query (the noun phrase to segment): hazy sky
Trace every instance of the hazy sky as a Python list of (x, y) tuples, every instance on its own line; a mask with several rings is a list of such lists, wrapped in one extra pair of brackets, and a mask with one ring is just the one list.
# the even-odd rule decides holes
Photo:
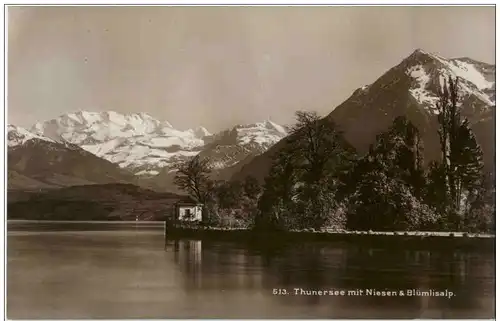
[(97, 111), (146, 112), (157, 118), (170, 121), (176, 128), (183, 129), (203, 125), (213, 132), (240, 123), (247, 123), (269, 119), (279, 123), (290, 123), (297, 109), (316, 110), (324, 115), (351, 95), (355, 89), (372, 82), (388, 69), (419, 48), (448, 57), (468, 57), (491, 63), (495, 61), (495, 7), (36, 7), (10, 7), (8, 18), (8, 122), (28, 127), (37, 121), (50, 119), (64, 113), (81, 110)]

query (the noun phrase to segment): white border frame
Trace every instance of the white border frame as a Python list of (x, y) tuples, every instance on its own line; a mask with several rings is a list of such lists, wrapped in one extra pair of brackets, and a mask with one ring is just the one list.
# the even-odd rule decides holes
[[(114, 0), (109, 0), (105, 2), (96, 0), (86, 0), (76, 1), (54, 0), (49, 2), (29, 0), (22, 1), (14, 0), (9, 1), (2, 1), (3, 5), (4, 21), (1, 34), (4, 45), (4, 49), (2, 53), (2, 58), (3, 62), (2, 69), (4, 75), (1, 86), (4, 99), (4, 112), (0, 114), (0, 121), (3, 125), (4, 140), (1, 149), (4, 156), (1, 161), (1, 164), (4, 169), (3, 173), (1, 201), (4, 211), (4, 219), (0, 220), (2, 225), (0, 232), (2, 237), (3, 243), (0, 249), (0, 254), (3, 258), (4, 262), (0, 267), (0, 272), (3, 276), (3, 284), (0, 285), (3, 289), (0, 293), (0, 298), (3, 303), (0, 307), (0, 313), (6, 321), (6, 299), (7, 277), (5, 273), (7, 260), (6, 245), (6, 204), (6, 188), (7, 184), (6, 165), (7, 161), (6, 144), (7, 88), (7, 59), (8, 45), (7, 40), (8, 6), (115, 6), (119, 5), (132, 6), (354, 6), (451, 6), (495, 6), (496, 18), (498, 14), (497, 0), (478, 1), (478, 4), (472, 1), (456, 0), (427, 1), (423, 2), (411, 1), (378, 0), (374, 3), (368, 0), (333, 1), (317, 0), (313, 1), (281, 0), (276, 0), (268, 1), (264, 0), (244, 1), (236, 1), (220, 0), (215, 2), (199, 0), (181, 1), (152, 1), (148, 3), (138, 3), (137, 1), (127, 0), (118, 1)], [(496, 130), (496, 150), (497, 164), (498, 165), (498, 152), (500, 144), (498, 140), (499, 128), (497, 125)], [(498, 31), (496, 33), (496, 56), (495, 65), (499, 58), (497, 48), (498, 40)], [(498, 239), (496, 241), (496, 260), (499, 256)], [(495, 300), (500, 287), (496, 280), (496, 286)], [(499, 267), (496, 263), (496, 272), (495, 279), (498, 275)], [(497, 177), (500, 171), (497, 165), (496, 171)], [(498, 223), (497, 221), (496, 230), (498, 236)], [(498, 319), (498, 308), (495, 312)], [(498, 73), (495, 80), (498, 82)], [(497, 194), (497, 205), (499, 197)], [(498, 30), (498, 26), (496, 23), (496, 29)]]

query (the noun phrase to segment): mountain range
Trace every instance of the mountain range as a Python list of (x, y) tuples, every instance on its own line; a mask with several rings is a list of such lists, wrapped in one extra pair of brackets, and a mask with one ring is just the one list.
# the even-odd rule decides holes
[(31, 132), (50, 138), (58, 142), (70, 142), (93, 154), (109, 161), (137, 175), (157, 175), (162, 168), (174, 165), (178, 162), (195, 155), (200, 151), (204, 144), (203, 138), (211, 135), (203, 126), (193, 130), (181, 131), (173, 128), (171, 124), (165, 121), (160, 121), (145, 113), (141, 113), (125, 115), (115, 112), (92, 112), (80, 111), (75, 113), (66, 114), (54, 119), (38, 123), (31, 128)]
[[(202, 127), (183, 131), (175, 129), (170, 123), (158, 120), (145, 113), (125, 114), (114, 112), (92, 112), (80, 111), (59, 116), (58, 118), (40, 122), (27, 129), (12, 125), (8, 125), (9, 189), (60, 187), (76, 185), (110, 183), (131, 183), (158, 190), (178, 191), (172, 186), (176, 165), (195, 155), (199, 154), (210, 159), (215, 178), (231, 176), (231, 170), (241, 161), (258, 155), (287, 135), (285, 128), (269, 120), (247, 125), (240, 125), (213, 135)], [(227, 169), (230, 173), (224, 174)]]
[[(269, 120), (252, 124), (241, 125), (213, 134), (202, 127), (186, 130), (175, 129), (170, 123), (156, 119), (146, 113), (124, 114), (113, 112), (97, 112), (79, 111), (38, 123), (28, 129), (8, 125), (8, 189), (25, 189), (50, 188), (79, 185), (118, 183), (130, 183), (162, 191), (173, 191), (172, 182), (176, 165), (197, 154), (208, 158), (214, 171), (213, 178), (238, 180), (250, 175), (262, 180), (270, 170), (271, 156), (282, 148), (288, 129)], [(462, 114), (469, 118), (474, 132), (484, 152), (485, 167), (491, 172), (494, 168), (495, 113), (496, 99), (495, 66), (466, 58), (446, 59), (438, 55), (417, 50), (399, 64), (389, 70), (373, 83), (355, 90), (351, 96), (326, 116), (334, 120), (344, 133), (346, 138), (360, 153), (364, 153), (375, 140), (375, 136), (386, 129), (395, 117), (403, 115), (409, 118), (420, 130), (424, 140), (426, 160), (430, 161), (439, 157), (437, 130), (436, 104), (439, 91), (447, 77), (451, 76), (459, 78), (459, 91), (462, 98)]]

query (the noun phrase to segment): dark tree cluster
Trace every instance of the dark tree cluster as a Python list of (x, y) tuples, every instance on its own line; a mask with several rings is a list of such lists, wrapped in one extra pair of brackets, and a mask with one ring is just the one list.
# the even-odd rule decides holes
[(418, 129), (405, 116), (397, 117), (388, 130), (378, 135), (366, 155), (358, 156), (355, 151), (347, 142), (332, 120), (319, 117), (315, 112), (296, 112), (297, 122), (286, 139), (285, 147), (274, 156), (272, 168), (263, 186), (250, 176), (243, 182), (213, 182), (208, 179), (209, 169), (208, 162), (196, 157), (179, 167), (176, 179), (177, 185), (206, 206), (210, 224), (230, 226), (253, 227), (257, 229), (290, 230), (319, 229), (388, 231), (417, 230), (423, 231), (440, 230), (493, 232), (495, 224), (494, 177), (483, 173), (481, 149), (477, 143), (468, 121), (459, 114), (458, 82), (450, 78), (443, 89), (437, 106), (438, 112), (437, 120), (441, 151), (441, 160), (425, 167), (423, 157), (424, 145)]

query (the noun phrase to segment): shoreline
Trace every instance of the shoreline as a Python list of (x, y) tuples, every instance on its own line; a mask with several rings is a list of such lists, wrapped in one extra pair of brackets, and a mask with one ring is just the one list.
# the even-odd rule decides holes
[(217, 232), (226, 233), (244, 233), (244, 232), (257, 234), (262, 233), (294, 234), (299, 235), (306, 234), (334, 236), (347, 235), (379, 236), (397, 236), (420, 237), (442, 237), (451, 238), (449, 237), (465, 238), (494, 239), (496, 236), (492, 234), (481, 233), (459, 232), (458, 231), (452, 232), (426, 231), (360, 231), (340, 230), (342, 231), (334, 230), (306, 230), (274, 231), (264, 232), (254, 231), (250, 229), (240, 228), (222, 228), (218, 227), (200, 228), (189, 228), (177, 227), (172, 230), (184, 233), (199, 233), (208, 232), (213, 233)]
[(236, 230), (196, 229), (179, 228), (169, 231), (167, 239), (172, 240), (193, 239), (211, 241), (221, 241), (251, 243), (273, 247), (288, 244), (298, 244), (304, 242), (317, 242), (340, 243), (362, 247), (374, 247), (415, 250), (454, 250), (461, 249), (466, 250), (495, 251), (496, 237), (492, 235), (477, 235), (469, 234), (465, 236), (463, 232), (454, 232), (452, 237), (450, 232), (408, 232), (355, 232), (321, 232), (299, 231), (266, 231)]
[[(477, 233), (451, 232), (409, 231), (382, 232), (370, 231), (335, 231), (331, 230), (315, 231), (310, 230), (290, 231), (257, 231), (241, 228), (220, 228), (216, 227), (206, 228), (198, 228), (176, 227), (167, 231), (166, 240), (180, 240), (184, 239), (214, 241), (240, 242), (262, 245), (271, 247), (304, 242), (321, 242), (349, 244), (355, 246), (378, 246), (386, 248), (417, 249), (442, 249), (447, 250), (458, 249), (495, 250), (496, 236), (491, 234)], [(75, 225), (104, 226), (127, 226), (142, 226), (148, 229), (152, 228), (165, 235), (165, 221), (60, 221), (28, 220), (6, 220), (7, 232), (9, 223), (14, 224), (18, 223), (47, 228), (52, 224)], [(113, 232), (117, 230), (105, 228), (103, 232)], [(93, 232), (94, 228), (81, 230)], [(44, 233), (43, 229), (37, 232)]]
[[(300, 235), (304, 234), (323, 235), (335, 236), (348, 235), (379, 236), (397, 236), (420, 237), (428, 238), (430, 237), (463, 238), (495, 239), (495, 234), (463, 232), (457, 231), (451, 232), (429, 231), (362, 231), (340, 230), (328, 230), (330, 229), (318, 230), (307, 229), (301, 230), (279, 231), (260, 232), (245, 228), (236, 228), (214, 227), (199, 228), (175, 227), (171, 232), (184, 233), (244, 233), (259, 234), (264, 233), (291, 234)], [(7, 225), (10, 223), (56, 224), (123, 224), (154, 225), (164, 228), (165, 221), (101, 221), (62, 220), (28, 220), (17, 219), (13, 220), (6, 220)]]
[(44, 220), (14, 219), (12, 220), (6, 220), (6, 223), (45, 223), (68, 224), (123, 224), (133, 224), (131, 223), (147, 225), (145, 224), (157, 225), (164, 224), (165, 221), (139, 221), (131, 220), (133, 221), (115, 220), (102, 221), (98, 221), (66, 220)]

